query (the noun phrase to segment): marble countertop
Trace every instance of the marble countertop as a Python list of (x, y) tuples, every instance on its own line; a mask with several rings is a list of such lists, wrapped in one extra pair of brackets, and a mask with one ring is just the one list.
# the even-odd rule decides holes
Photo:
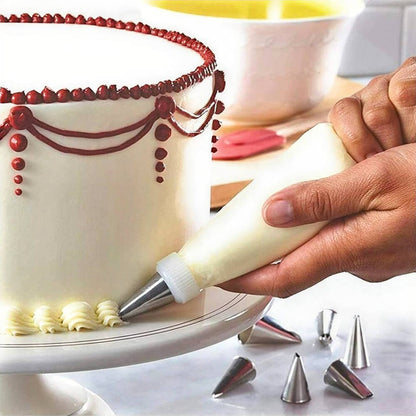
[[(128, 367), (64, 374), (96, 393), (108, 403), (117, 416), (158, 415), (186, 416), (233, 415), (313, 415), (410, 416), (416, 414), (416, 311), (414, 299), (416, 292), (416, 273), (398, 277), (379, 284), (367, 283), (346, 273), (331, 277), (310, 289), (287, 299), (276, 299), (268, 313), (283, 326), (300, 334), (304, 342), (294, 345), (242, 345), (233, 337), (215, 345), (187, 354), (158, 361)], [(374, 393), (374, 397), (363, 401), (354, 398), (323, 383), (324, 371), (332, 361), (343, 357), (349, 332), (356, 314), (360, 315), (371, 363), (371, 368), (355, 371)], [(212, 391), (233, 359), (236, 355), (247, 357), (253, 361), (257, 369), (257, 378), (218, 399), (211, 398)], [(309, 403), (302, 405), (292, 405), (282, 402), (280, 397), (293, 356), (296, 351), (302, 356), (312, 399)], [(316, 316), (323, 308), (332, 308), (338, 312), (339, 322), (338, 335), (330, 348), (323, 348), (317, 339)]]

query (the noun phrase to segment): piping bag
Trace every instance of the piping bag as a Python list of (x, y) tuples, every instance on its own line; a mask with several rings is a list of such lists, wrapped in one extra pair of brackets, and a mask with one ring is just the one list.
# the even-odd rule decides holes
[(198, 232), (191, 237), (177, 253), (171, 253), (156, 264), (156, 273), (151, 280), (120, 307), (120, 316), (124, 319), (128, 319), (136, 315), (172, 302), (185, 303), (198, 295), (202, 289), (219, 284), (237, 277), (280, 259), (313, 237), (328, 222), (320, 222), (288, 228), (278, 228), (268, 225), (264, 220), (262, 214), (263, 204), (273, 194), (295, 183), (318, 179), (336, 174), (355, 164), (354, 160), (349, 156), (342, 142), (329, 123), (320, 123), (305, 133), (287, 150), (278, 155), (274, 163), (239, 193), (201, 228)]

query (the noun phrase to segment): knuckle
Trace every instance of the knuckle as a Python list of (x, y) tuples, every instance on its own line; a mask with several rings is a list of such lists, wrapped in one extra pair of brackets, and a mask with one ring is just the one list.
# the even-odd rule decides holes
[(401, 108), (411, 108), (416, 106), (416, 77), (413, 79), (399, 80), (395, 81), (393, 78), (390, 84), (389, 91), (389, 95), (391, 100), (396, 107)]
[(336, 102), (331, 110), (331, 113), (332, 117), (338, 118), (342, 118), (347, 114), (359, 104), (358, 99), (355, 97), (346, 97)]
[(284, 276), (284, 279), (279, 279), (277, 278), (273, 279), (270, 289), (269, 295), (274, 296), (281, 298), (287, 298), (297, 293), (296, 284), (294, 283), (295, 279), (292, 272), (290, 268), (286, 267), (284, 259), (277, 268), (278, 272), (280, 276)]
[(395, 119), (395, 113), (393, 109), (386, 106), (382, 106), (378, 107), (374, 107), (367, 110), (363, 113), (364, 120), (368, 127), (372, 130), (378, 130), (383, 127), (392, 125)]
[(379, 75), (370, 80), (370, 81), (365, 89), (366, 90), (368, 89), (380, 91), (379, 90), (385, 89), (389, 82), (385, 75)]
[(368, 177), (364, 179), (364, 183), (362, 185), (362, 189), (366, 189), (361, 198), (364, 205), (370, 208), (376, 207), (380, 198), (380, 195), (384, 194), (395, 187), (396, 178), (395, 169), (395, 163), (387, 163), (383, 158), (373, 157), (371, 160), (371, 173)]
[(309, 190), (305, 208), (310, 214), (314, 220), (318, 221), (331, 218), (332, 210), (333, 212), (331, 198), (328, 193), (317, 186), (316, 182), (312, 184)]
[(411, 56), (406, 59), (401, 66), (402, 67), (409, 67), (416, 66), (416, 56)]

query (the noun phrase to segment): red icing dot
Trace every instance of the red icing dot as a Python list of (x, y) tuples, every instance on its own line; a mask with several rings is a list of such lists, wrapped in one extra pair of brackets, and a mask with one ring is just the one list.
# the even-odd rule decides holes
[(44, 23), (51, 23), (53, 22), (53, 18), (51, 14), (47, 13), (49, 14), (45, 14), (43, 20)]
[(26, 96), (27, 102), (30, 104), (37, 104), (42, 102), (43, 100), (43, 98), (41, 94), (34, 90), (30, 91), (26, 94)]
[(167, 91), (166, 85), (162, 82), (157, 83), (158, 91), (160, 94), (165, 94)]
[(31, 23), (32, 21), (32, 17), (27, 13), (23, 13), (20, 17), (21, 22), (24, 23)]
[(114, 27), (116, 26), (116, 22), (115, 19), (109, 18), (106, 21), (106, 26), (109, 27)]
[(21, 175), (18, 175), (14, 176), (14, 182), (17, 184), (21, 184), (23, 181), (23, 177)]
[(102, 99), (107, 99), (109, 96), (108, 86), (102, 85), (97, 90), (97, 98)]
[(165, 159), (164, 158), (167, 156), (168, 152), (163, 148), (157, 148), (155, 152), (155, 158), (159, 160)]
[(24, 104), (26, 101), (26, 97), (24, 93), (25, 92), (16, 92), (18, 93), (13, 93), (11, 97), (11, 102), (14, 104)]
[[(119, 20), (119, 21), (116, 22), (115, 26), (117, 29), (121, 29), (121, 30), (126, 28), (126, 24), (123, 22)], [(133, 28), (134, 30), (134, 26), (133, 24)], [(132, 30), (131, 28), (130, 30)]]
[(46, 87), (42, 90), (42, 96), (45, 103), (52, 103), (57, 101), (57, 96), (55, 92)]
[(5, 88), (0, 88), (0, 103), (5, 103), (10, 102), (11, 98), (11, 94), (10, 91)]
[(217, 136), (213, 135), (215, 136), (212, 136), (211, 142), (215, 144), (218, 140)]
[(86, 20), (84, 16), (80, 15), (78, 15), (75, 21), (76, 24), (85, 24), (86, 22)]
[(167, 119), (172, 116), (176, 109), (176, 105), (175, 102), (172, 97), (168, 96), (162, 96), (158, 98), (157, 98), (155, 102), (155, 106), (157, 111), (159, 115), (162, 119)]
[(212, 153), (216, 153), (218, 149), (214, 147), (212, 147), (211, 150)]
[(141, 96), (143, 96), (145, 98), (149, 98), (152, 94), (151, 88), (147, 83), (140, 88), (141, 90)]
[(223, 102), (221, 101), (217, 101), (215, 111), (216, 114), (220, 114), (225, 110), (225, 106)]
[(159, 176), (156, 178), (156, 180), (158, 183), (162, 183), (164, 181), (163, 177)]
[(176, 79), (174, 82), (173, 80), (172, 86), (172, 90), (175, 92), (180, 92), (182, 88), (181, 87), (181, 86)]
[(215, 83), (216, 87), (219, 92), (223, 92), (225, 88), (225, 83), (224, 72), (222, 71), (217, 70), (216, 72), (215, 70)]
[(18, 196), (22, 195), (22, 190), (20, 188), (16, 188), (18, 189), (15, 189), (15, 194)]
[(159, 161), (159, 162), (156, 163), (155, 170), (158, 172), (163, 172), (165, 170), (165, 166), (164, 163)]
[(95, 19), (95, 22), (98, 27), (99, 26), (106, 26), (106, 20), (100, 16)]
[(119, 96), (122, 98), (126, 99), (130, 97), (130, 93), (128, 87), (124, 86), (118, 91)]
[(129, 89), (130, 95), (131, 97), (135, 99), (139, 99), (141, 96), (141, 91), (140, 86), (137, 85)]
[(160, 93), (158, 85), (153, 84), (150, 86), (152, 94), (154, 96), (160, 95), (158, 94)]
[(53, 17), (54, 17), (54, 23), (64, 23), (65, 21), (66, 20), (62, 17), (63, 16), (59, 14), (55, 14)]
[(218, 120), (214, 119), (212, 123), (212, 126), (213, 130), (218, 130), (221, 126), (221, 122)]
[(169, 139), (171, 135), (171, 128), (168, 126), (164, 124), (161, 124), (157, 126), (155, 130), (155, 136), (157, 140), (161, 141), (165, 141)]
[(118, 100), (120, 97), (118, 93), (116, 85), (115, 86), (114, 84), (109, 86), (109, 96), (110, 100)]
[(11, 164), (13, 169), (19, 171), (24, 169), (25, 167), (25, 161), (21, 158), (16, 158), (12, 160)]
[(71, 94), (69, 90), (67, 89), (60, 89), (57, 93), (57, 100), (60, 102), (66, 102), (70, 100), (71, 96)]
[(30, 109), (26, 107), (22, 106), (17, 106), (10, 109), (9, 115), (9, 119), (11, 126), (17, 130), (24, 130), (32, 124), (33, 119), (33, 115)]
[(42, 22), (42, 18), (38, 13), (34, 13), (36, 14), (33, 14), (32, 18), (32, 22), (35, 23), (40, 23)]
[(12, 150), (16, 152), (21, 152), (27, 148), (28, 142), (27, 138), (24, 135), (20, 134), (15, 134), (9, 139), (9, 144)]
[(96, 95), (92, 89), (88, 87), (83, 90), (84, 97), (85, 99), (90, 101), (95, 100), (96, 96)]
[(70, 24), (76, 23), (75, 22), (75, 17), (69, 14), (68, 13), (65, 17), (65, 23)]
[(83, 100), (84, 96), (84, 94), (80, 87), (71, 91), (71, 99), (74, 101), (79, 101)]
[(128, 31), (134, 31), (135, 27), (135, 23), (131, 22), (127, 22), (125, 25), (125, 29)]

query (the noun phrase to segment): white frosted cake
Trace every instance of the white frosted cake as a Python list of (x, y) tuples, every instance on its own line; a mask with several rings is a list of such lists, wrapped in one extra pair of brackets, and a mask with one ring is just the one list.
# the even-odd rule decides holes
[(117, 306), (135, 292), (154, 273), (156, 261), (180, 247), (209, 218), (210, 172), (212, 128), (220, 124), (212, 118), (224, 109), (216, 95), (224, 89), (223, 74), (217, 70), (213, 53), (199, 42), (176, 32), (155, 29), (143, 24), (117, 22), (111, 19), (50, 15), (0, 16), (0, 161), (0, 333), (12, 335), (85, 329), (120, 324)]

